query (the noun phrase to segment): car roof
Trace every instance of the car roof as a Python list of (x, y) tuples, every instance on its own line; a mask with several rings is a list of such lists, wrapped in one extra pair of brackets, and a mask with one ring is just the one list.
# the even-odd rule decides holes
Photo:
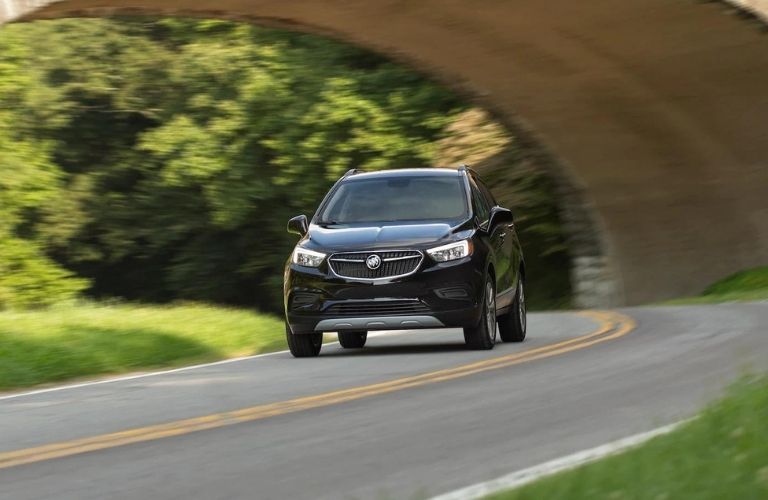
[(456, 177), (460, 176), (460, 171), (456, 169), (444, 168), (406, 168), (402, 169), (395, 169), (383, 170), (372, 172), (366, 172), (356, 173), (345, 178), (345, 181), (350, 181), (375, 178), (392, 178), (413, 177), (428, 176), (443, 177), (452, 176)]

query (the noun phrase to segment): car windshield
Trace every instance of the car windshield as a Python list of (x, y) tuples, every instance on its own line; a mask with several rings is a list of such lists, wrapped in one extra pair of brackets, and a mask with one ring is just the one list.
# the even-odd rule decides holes
[(335, 191), (318, 218), (319, 223), (339, 224), (366, 222), (408, 221), (457, 219), (467, 215), (467, 205), (460, 176), (443, 176), (428, 175), (421, 176), (386, 177), (350, 180), (345, 182)]

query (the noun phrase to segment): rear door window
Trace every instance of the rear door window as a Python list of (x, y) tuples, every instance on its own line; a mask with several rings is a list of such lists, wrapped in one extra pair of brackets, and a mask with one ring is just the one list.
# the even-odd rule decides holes
[(491, 207), (488, 201), (475, 181), (474, 178), (470, 178), (470, 184), (472, 192), (472, 199), (474, 212), (481, 224), (483, 224), (488, 221)]

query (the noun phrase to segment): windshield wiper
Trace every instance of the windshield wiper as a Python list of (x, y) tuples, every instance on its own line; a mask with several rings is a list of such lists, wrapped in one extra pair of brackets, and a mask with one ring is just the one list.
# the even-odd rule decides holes
[(325, 226), (330, 225), (336, 225), (341, 224), (337, 221), (333, 220), (328, 220), (330, 221), (319, 221), (318, 220), (317, 225)]

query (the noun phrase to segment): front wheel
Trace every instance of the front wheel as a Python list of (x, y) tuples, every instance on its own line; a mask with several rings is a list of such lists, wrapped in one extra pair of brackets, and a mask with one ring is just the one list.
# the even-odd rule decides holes
[(464, 328), (465, 343), (469, 349), (482, 350), (487, 350), (492, 349), (495, 343), (496, 333), (496, 306), (494, 285), (491, 277), (487, 275), (482, 302), (482, 312), (480, 321), (477, 326), (469, 328)]
[(318, 356), (322, 346), (323, 332), (316, 332), (308, 334), (294, 334), (286, 321), (285, 327), (287, 341), (291, 354), (295, 357), (313, 357)]
[(367, 338), (367, 331), (350, 331), (348, 332), (338, 332), (338, 339), (340, 344), (342, 348), (348, 349), (353, 348), (363, 348), (366, 342)]
[(499, 318), (499, 331), (501, 339), (505, 342), (521, 342), (526, 338), (527, 322), (527, 313), (525, 299), (524, 283), (521, 276), (518, 282), (518, 286), (515, 299), (509, 312)]

